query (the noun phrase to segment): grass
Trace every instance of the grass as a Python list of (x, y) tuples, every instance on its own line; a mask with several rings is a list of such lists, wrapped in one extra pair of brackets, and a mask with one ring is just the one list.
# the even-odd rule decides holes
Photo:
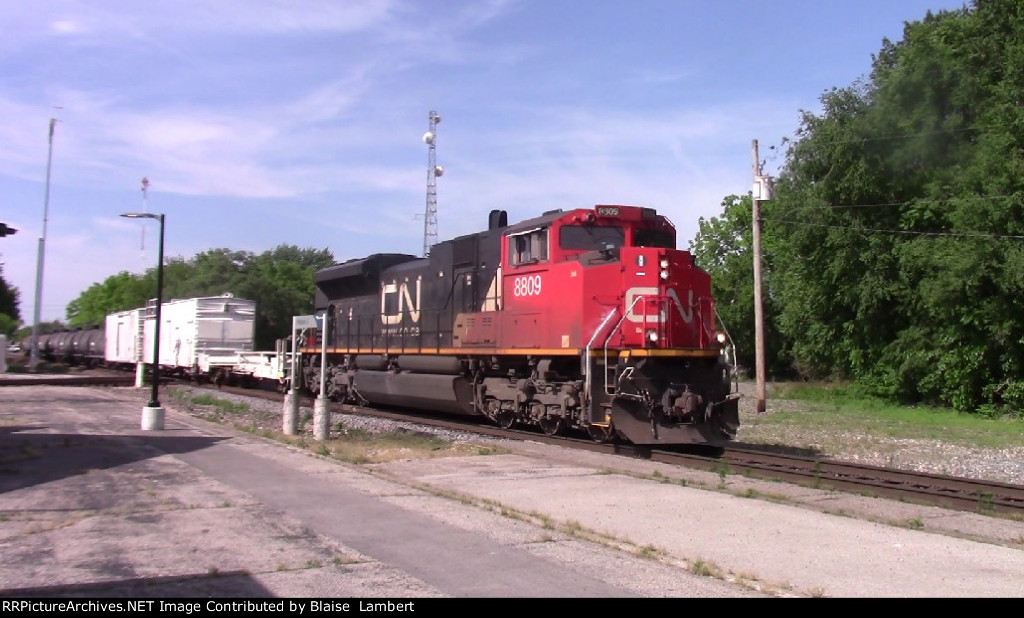
[[(996, 418), (958, 412), (952, 409), (926, 406), (902, 406), (869, 396), (846, 384), (804, 383), (773, 384), (770, 394), (766, 396), (771, 414), (750, 416), (742, 420), (747, 427), (790, 427), (800, 429), (826, 429), (830, 432), (868, 434), (900, 439), (939, 440), (964, 446), (988, 449), (1004, 449), (1024, 446), (1024, 419), (1005, 416)], [(787, 401), (789, 405), (772, 405), (780, 401)]]
[(177, 404), (192, 410), (201, 417), (214, 422), (228, 424), (240, 430), (309, 450), (318, 455), (353, 464), (372, 464), (404, 459), (415, 459), (457, 456), (484, 456), (508, 452), (491, 446), (469, 442), (457, 442), (433, 435), (400, 428), (379, 432), (348, 426), (343, 422), (334, 423), (330, 428), (330, 437), (326, 440), (316, 440), (301, 431), (313, 420), (309, 414), (303, 414), (299, 423), (300, 435), (287, 435), (283, 433), (281, 414), (276, 412), (258, 412), (248, 405), (209, 394), (194, 394), (185, 389), (169, 388), (166, 396)]

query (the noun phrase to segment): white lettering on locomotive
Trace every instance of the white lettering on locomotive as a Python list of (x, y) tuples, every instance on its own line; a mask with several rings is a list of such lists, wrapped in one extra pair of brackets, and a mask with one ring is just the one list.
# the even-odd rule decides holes
[[(638, 312), (633, 302), (638, 296), (653, 297), (658, 297), (658, 287), (633, 287), (626, 291), (625, 298), (625, 303), (627, 307), (626, 318), (629, 322), (639, 323), (643, 322), (650, 323), (660, 323), (665, 322), (667, 318), (662, 307), (656, 314), (644, 314), (642, 310)], [(684, 306), (674, 289), (670, 288), (665, 293), (672, 301), (684, 322), (689, 323), (693, 321), (693, 289), (688, 290), (688, 305)]]
[[(400, 283), (393, 282), (382, 285), (381, 296), (381, 309), (382, 323), (386, 325), (394, 325), (402, 323), (402, 314), (407, 310), (413, 323), (417, 323), (420, 317), (421, 297), (421, 277), (417, 277), (416, 282), (416, 298), (414, 303), (411, 296), (407, 282)], [(398, 294), (397, 312), (392, 314), (387, 313), (387, 299), (390, 294)]]
[(485, 312), (501, 310), (501, 299), (502, 289), (501, 285), (502, 279), (502, 270), (500, 266), (496, 269), (495, 275), (491, 282), (485, 294), (484, 300), (479, 311)]
[(514, 279), (513, 288), (513, 294), (515, 297), (528, 296), (540, 296), (542, 289), (542, 279), (540, 275), (533, 275), (531, 276), (518, 277)]

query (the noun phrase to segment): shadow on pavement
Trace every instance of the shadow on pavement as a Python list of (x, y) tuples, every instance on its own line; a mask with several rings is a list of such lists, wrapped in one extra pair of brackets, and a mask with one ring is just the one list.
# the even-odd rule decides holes
[[(244, 571), (231, 572), (183, 576), (142, 578), (100, 583), (62, 585), (0, 590), (0, 598), (125, 598), (274, 598), (271, 593), (248, 573)], [(155, 611), (160, 608), (154, 605), (151, 610)]]
[[(85, 474), (91, 471), (115, 468), (166, 454), (176, 454), (205, 449), (225, 439), (221, 437), (158, 435), (151, 436), (37, 433), (45, 427), (0, 426), (0, 494), (37, 485)], [(101, 504), (82, 504), (79, 508), (104, 508)], [(96, 495), (96, 499), (102, 501), (102, 496)]]

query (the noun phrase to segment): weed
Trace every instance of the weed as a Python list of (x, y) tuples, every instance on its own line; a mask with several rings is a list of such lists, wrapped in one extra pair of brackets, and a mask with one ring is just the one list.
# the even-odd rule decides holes
[(637, 551), (637, 555), (642, 558), (647, 559), (657, 559), (662, 552), (656, 547), (649, 544), (642, 547)]
[(250, 410), (250, 406), (245, 403), (234, 402), (216, 398), (211, 395), (204, 394), (192, 397), (192, 403), (197, 405), (210, 406), (214, 406), (221, 414), (236, 414), (245, 413)]
[(727, 478), (729, 471), (728, 465), (723, 465), (718, 468), (719, 483), (721, 487), (726, 484)]
[(699, 559), (689, 564), (689, 570), (693, 573), (702, 576), (712, 576), (712, 571), (708, 564), (703, 559)]

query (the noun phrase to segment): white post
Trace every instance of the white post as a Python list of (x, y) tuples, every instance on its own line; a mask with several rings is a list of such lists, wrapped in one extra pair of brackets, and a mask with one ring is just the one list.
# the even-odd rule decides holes
[(287, 435), (294, 435), (298, 433), (299, 404), (298, 391), (296, 387), (297, 340), (297, 317), (293, 315), (292, 330), (292, 345), (289, 390), (285, 397), (283, 415), (283, 433)]
[(323, 321), (321, 349), (322, 353), (320, 381), (320, 393), (314, 405), (314, 438), (318, 440), (327, 440), (329, 435), (330, 414), (328, 408), (326, 385), (327, 363), (327, 349), (329, 326), (328, 326), (330, 307), (328, 307), (323, 316)]

